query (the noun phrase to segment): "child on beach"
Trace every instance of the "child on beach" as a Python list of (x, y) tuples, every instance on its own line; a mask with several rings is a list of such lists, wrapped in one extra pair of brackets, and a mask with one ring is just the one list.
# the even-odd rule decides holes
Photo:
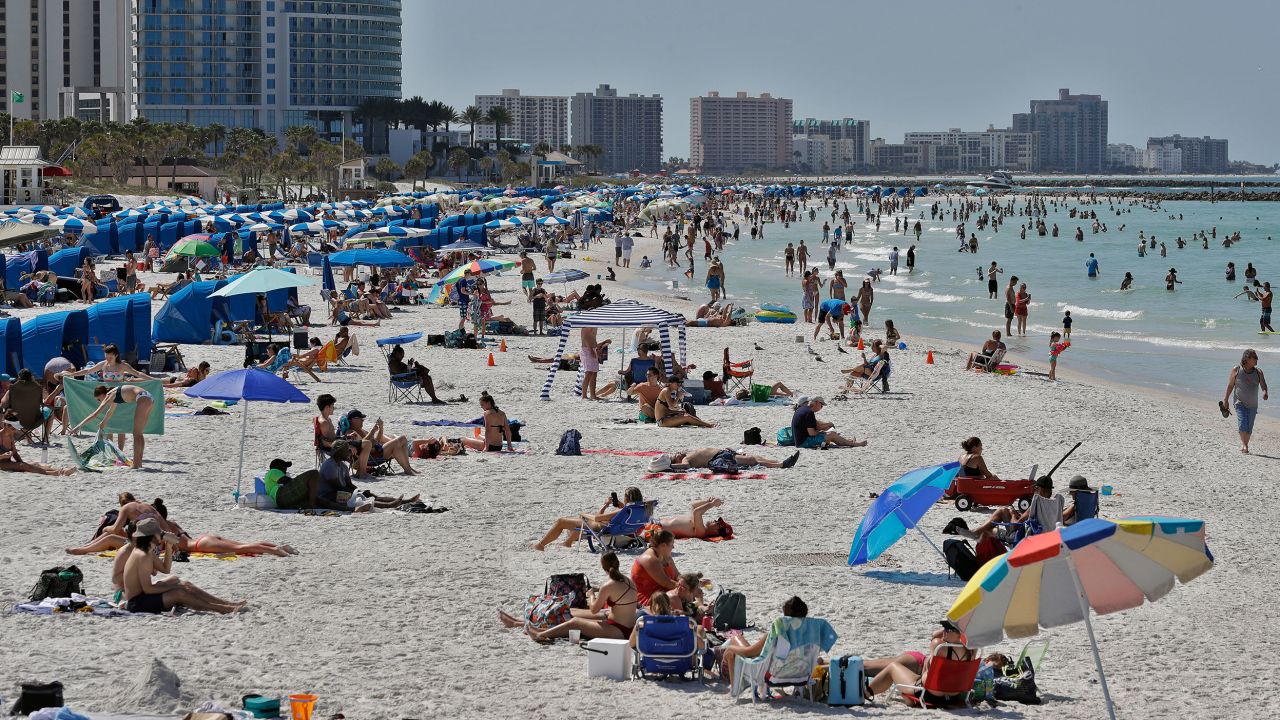
[(1071, 312), (1067, 309), (1064, 313), (1063, 322), (1063, 334), (1066, 340), (1070, 340), (1071, 335), (1072, 321)]
[(1056, 369), (1058, 358), (1063, 351), (1072, 345), (1069, 340), (1065, 341), (1062, 340), (1062, 334), (1055, 331), (1051, 334), (1049, 346), (1050, 348), (1050, 367), (1048, 377), (1050, 381), (1056, 381)]

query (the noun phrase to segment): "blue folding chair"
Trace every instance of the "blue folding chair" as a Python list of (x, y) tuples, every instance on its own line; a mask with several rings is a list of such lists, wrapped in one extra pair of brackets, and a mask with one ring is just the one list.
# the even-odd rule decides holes
[(686, 674), (692, 679), (703, 680), (703, 671), (699, 656), (694, 620), (687, 616), (659, 615), (642, 614), (638, 616), (635, 628), (636, 642), (633, 670), (633, 677), (645, 679), (656, 676), (666, 679), (673, 677), (684, 679)]
[(582, 534), (586, 539), (590, 552), (621, 551), (641, 548), (644, 544), (638, 535), (651, 520), (658, 501), (646, 501), (627, 504), (614, 515), (606, 525), (598, 530), (593, 530), (585, 521), (581, 527)]

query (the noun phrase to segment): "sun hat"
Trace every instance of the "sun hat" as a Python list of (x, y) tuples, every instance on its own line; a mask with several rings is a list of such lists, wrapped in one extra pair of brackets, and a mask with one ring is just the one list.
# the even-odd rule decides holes
[(155, 518), (146, 518), (137, 523), (133, 537), (138, 538), (152, 536), (157, 536), (161, 534), (161, 529), (158, 522)]
[(1079, 491), (1092, 492), (1092, 488), (1088, 485), (1087, 480), (1083, 475), (1074, 475), (1069, 482), (1069, 490)]
[(672, 459), (670, 454), (661, 454), (651, 458), (648, 468), (649, 472), (661, 472), (670, 470), (672, 466)]

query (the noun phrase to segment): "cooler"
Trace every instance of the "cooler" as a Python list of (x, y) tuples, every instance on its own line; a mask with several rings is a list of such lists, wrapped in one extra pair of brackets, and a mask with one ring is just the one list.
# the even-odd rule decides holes
[(587, 641), (586, 646), (588, 654), (588, 677), (606, 677), (616, 680), (626, 680), (631, 677), (632, 651), (628, 640), (608, 639), (599, 638)]

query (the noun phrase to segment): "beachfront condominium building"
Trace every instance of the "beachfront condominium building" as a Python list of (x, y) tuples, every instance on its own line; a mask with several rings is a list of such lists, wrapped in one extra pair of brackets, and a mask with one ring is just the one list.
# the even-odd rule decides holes
[(1143, 167), (1143, 150), (1129, 144), (1107, 144), (1107, 168), (1121, 170), (1139, 168)]
[(939, 151), (954, 153), (955, 146), (945, 146), (927, 143), (907, 144), (909, 143), (895, 144), (887, 143), (881, 138), (877, 138), (871, 142), (871, 160), (876, 169), (884, 172), (908, 174), (923, 174), (937, 172), (938, 158)]
[(846, 174), (864, 170), (870, 166), (870, 121), (847, 118), (836, 120), (818, 120), (811, 117), (792, 122), (792, 163), (799, 171), (822, 174)]
[(570, 99), (571, 142), (573, 146), (598, 145), (604, 153), (592, 162), (593, 166), (606, 173), (627, 172), (634, 170), (648, 173), (659, 171), (662, 159), (662, 99), (660, 95), (637, 95), (618, 96), (617, 90), (603, 83), (593, 93), (579, 92)]
[(7, 104), (5, 109), (17, 118), (37, 120), (54, 120), (70, 117), (85, 119), (124, 121), (128, 117), (131, 67), (130, 30), (130, 0), (2, 0), (0, 6), (0, 79)]
[(1185, 155), (1182, 149), (1168, 145), (1150, 145), (1141, 153), (1141, 167), (1154, 172), (1164, 174), (1174, 174), (1186, 172), (1184, 161)]
[(1207, 136), (1201, 137), (1186, 137), (1176, 134), (1171, 136), (1159, 137), (1150, 137), (1146, 143), (1149, 151), (1155, 148), (1165, 148), (1181, 150), (1181, 170), (1176, 172), (1197, 173), (1217, 173), (1229, 171), (1228, 144), (1227, 139), (1213, 139)]
[(153, 121), (257, 128), (276, 135), (293, 125), (313, 125), (325, 136), (335, 137), (352, 125), (352, 111), (366, 98), (399, 98), (401, 94), (401, 0), (135, 0), (135, 51), (136, 113)]
[(738, 172), (748, 169), (782, 169), (791, 167), (793, 161), (791, 137), (792, 125), (792, 103), (790, 99), (776, 98), (767, 93), (752, 98), (745, 92), (738, 92), (731, 98), (712, 91), (705, 96), (690, 98), (690, 165), (707, 174), (722, 174)]
[(1057, 100), (1030, 100), (1030, 112), (1013, 114), (1013, 130), (1017, 132), (1039, 132), (1039, 169), (1073, 173), (1095, 173), (1104, 171), (1107, 165), (1108, 103), (1098, 95), (1071, 94), (1069, 89), (1060, 89)]
[(1029, 132), (1017, 132), (1010, 129), (998, 129), (990, 126), (984, 131), (963, 131), (959, 129), (950, 129), (946, 131), (905, 133), (904, 143), (908, 145), (937, 145), (935, 165), (929, 172), (958, 173), (971, 173), (991, 170), (1030, 171), (1037, 167), (1039, 160), (1039, 146), (1037, 134)]
[(494, 107), (504, 107), (512, 119), (510, 125), (502, 128), (503, 140), (512, 139), (533, 146), (543, 142), (555, 150), (568, 143), (568, 96), (540, 96), (522, 95), (519, 89), (504, 89), (499, 95), (475, 95), (475, 105), (485, 114)]

